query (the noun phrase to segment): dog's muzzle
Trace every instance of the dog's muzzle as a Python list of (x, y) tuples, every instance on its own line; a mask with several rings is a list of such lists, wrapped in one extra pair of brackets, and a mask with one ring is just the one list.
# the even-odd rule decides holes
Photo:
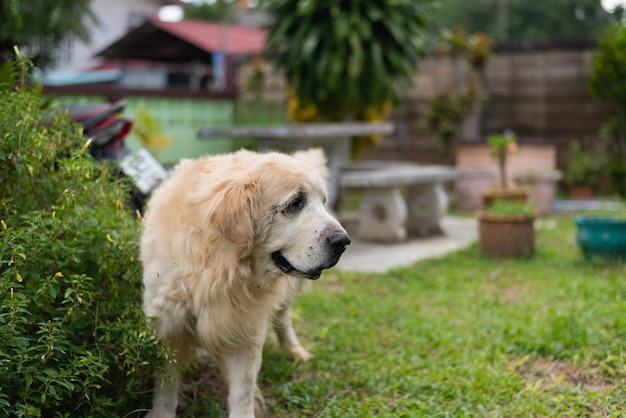
[(332, 267), (338, 262), (341, 256), (351, 241), (346, 232), (335, 232), (328, 236), (326, 241), (327, 249), (327, 256), (325, 260), (319, 268), (308, 272), (297, 270), (282, 253), (281, 251), (277, 251), (271, 254), (272, 259), (277, 268), (281, 270), (283, 273), (298, 277), (306, 278), (314, 281), (320, 277), (322, 270)]

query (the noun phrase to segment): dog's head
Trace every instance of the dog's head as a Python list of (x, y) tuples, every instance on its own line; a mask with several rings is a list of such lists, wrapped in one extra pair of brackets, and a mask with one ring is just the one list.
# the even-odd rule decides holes
[(261, 269), (275, 273), (281, 273), (313, 280), (319, 278), (322, 270), (335, 266), (350, 240), (345, 230), (331, 214), (327, 204), (325, 181), (327, 174), (325, 159), (320, 149), (296, 153), (293, 157), (278, 153), (254, 154), (244, 152), (237, 153), (245, 162), (241, 167), (241, 171), (234, 174), (223, 186), (211, 202), (210, 221), (231, 244), (248, 249), (255, 271)]

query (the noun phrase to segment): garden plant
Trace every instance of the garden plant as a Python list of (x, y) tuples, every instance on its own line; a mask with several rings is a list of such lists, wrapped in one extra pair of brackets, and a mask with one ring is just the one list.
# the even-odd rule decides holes
[[(270, 61), (283, 71), (290, 91), (289, 118), (296, 121), (367, 121), (374, 122), (384, 120), (392, 108), (406, 92), (417, 67), (427, 55), (433, 36), (433, 30), (438, 4), (438, 0), (403, 0), (383, 2), (373, 0), (353, 1), (349, 0), (325, 1), (273, 0), (265, 2), (264, 10), (270, 22), (265, 52)], [(382, 136), (354, 138), (352, 151), (356, 154), (381, 140)]]
[(0, 86), (0, 287), (0, 416), (35, 417), (84, 417), (139, 416), (141, 409), (149, 406), (153, 374), (164, 362), (167, 355), (144, 318), (141, 308), (141, 274), (137, 245), (140, 220), (125, 205), (130, 188), (112, 175), (112, 167), (95, 161), (89, 156), (87, 140), (62, 112), (42, 112), (38, 89), (28, 84), (29, 61), (18, 57), (19, 63), (11, 66), (14, 81)]

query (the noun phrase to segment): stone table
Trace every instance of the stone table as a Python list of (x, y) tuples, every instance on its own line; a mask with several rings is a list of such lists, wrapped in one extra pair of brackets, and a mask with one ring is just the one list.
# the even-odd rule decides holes
[(340, 170), (342, 166), (349, 158), (351, 146), (351, 140), (352, 136), (383, 134), (393, 133), (394, 125), (388, 122), (375, 123), (365, 122), (339, 122), (335, 123), (309, 123), (278, 125), (203, 129), (199, 131), (198, 136), (202, 139), (233, 138), (258, 138), (261, 148), (280, 148), (285, 147), (295, 151), (315, 147), (322, 147), (325, 151), (328, 161), (330, 178), (328, 190), (330, 203), (333, 207), (338, 199)]

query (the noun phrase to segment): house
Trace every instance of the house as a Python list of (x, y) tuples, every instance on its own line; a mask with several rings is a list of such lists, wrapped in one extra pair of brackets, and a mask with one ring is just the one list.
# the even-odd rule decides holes
[[(138, 122), (141, 112), (147, 111), (160, 125), (165, 136), (171, 137), (171, 142), (163, 148), (153, 152), (163, 165), (174, 165), (182, 158), (193, 158), (203, 154), (229, 151), (233, 143), (227, 138), (211, 141), (198, 139), (199, 129), (214, 127), (228, 127), (233, 125), (237, 92), (234, 77), (236, 60), (243, 56), (258, 54), (264, 47), (265, 31), (253, 28), (198, 21), (164, 22), (152, 16), (91, 53), (100, 59), (86, 71), (80, 71), (73, 79), (69, 77), (56, 84), (44, 78), (44, 93), (57, 96), (57, 102), (86, 103), (107, 101), (112, 102), (123, 98), (126, 102), (125, 114)], [(139, 145), (140, 141), (132, 136), (126, 144), (133, 148)]]
[(196, 91), (201, 90), (223, 90), (234, 87), (232, 83), (232, 74), (234, 70), (234, 57), (260, 54), (264, 47), (266, 32), (261, 29), (195, 20), (185, 20), (177, 22), (168, 22), (152, 17), (97, 53), (98, 57), (119, 62), (122, 70), (118, 85), (126, 87), (163, 89), (180, 88)]
[(171, 5), (185, 5), (179, 0), (91, 0), (91, 8), (99, 23), (92, 28), (91, 35), (91, 42), (86, 44), (78, 40), (69, 40), (66, 45), (58, 51), (55, 72), (75, 72), (91, 68), (100, 63), (102, 59), (93, 59), (95, 53), (121, 37), (131, 29), (140, 25), (147, 19), (158, 14), (159, 10), (164, 6)]

